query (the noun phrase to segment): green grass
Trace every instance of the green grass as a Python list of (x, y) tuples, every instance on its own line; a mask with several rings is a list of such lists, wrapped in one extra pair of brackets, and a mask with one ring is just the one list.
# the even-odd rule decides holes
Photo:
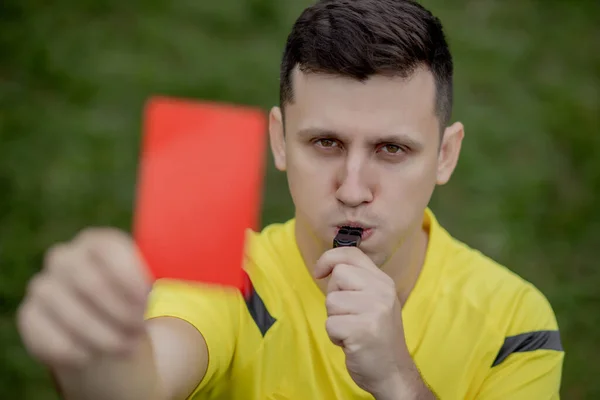
[[(0, 5), (0, 346), (0, 393), (11, 399), (56, 400), (45, 372), (26, 356), (14, 328), (14, 311), (22, 296), (27, 279), (40, 267), (43, 250), (54, 241), (66, 240), (84, 226), (108, 224), (128, 229), (131, 217), (140, 129), (140, 114), (145, 98), (156, 93), (250, 104), (267, 109), (277, 102), (279, 61), (288, 29), (307, 1), (255, 0), (185, 1), (55, 1), (51, 3), (9, 0)], [(600, 243), (600, 218), (594, 203), (600, 194), (600, 95), (600, 4), (596, 1), (486, 0), (424, 1), (444, 22), (456, 62), (456, 117), (466, 125), (466, 138), (459, 166), (451, 183), (435, 194), (432, 206), (445, 226), (459, 238), (480, 249), (536, 284), (549, 298), (557, 313), (567, 353), (562, 394), (567, 399), (600, 399), (599, 368), (593, 355), (600, 354), (600, 278), (596, 248)], [(284, 220), (293, 214), (284, 176), (269, 165), (265, 194), (263, 224)]]

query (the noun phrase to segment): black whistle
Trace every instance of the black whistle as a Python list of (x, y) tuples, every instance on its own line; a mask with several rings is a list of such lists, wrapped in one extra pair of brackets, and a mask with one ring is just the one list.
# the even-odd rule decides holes
[(333, 241), (333, 248), (346, 246), (355, 247), (359, 247), (363, 231), (363, 229), (358, 227), (352, 227), (343, 226), (339, 230)]

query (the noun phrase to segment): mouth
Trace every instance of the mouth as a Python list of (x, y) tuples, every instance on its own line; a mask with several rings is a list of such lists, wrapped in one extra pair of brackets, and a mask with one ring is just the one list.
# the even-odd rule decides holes
[(350, 222), (346, 222), (342, 224), (337, 226), (335, 230), (335, 235), (339, 234), (340, 229), (344, 228), (348, 229), (349, 228), (359, 228), (362, 230), (361, 239), (363, 241), (367, 239), (371, 236), (373, 232), (373, 228), (367, 225), (362, 224), (360, 223)]

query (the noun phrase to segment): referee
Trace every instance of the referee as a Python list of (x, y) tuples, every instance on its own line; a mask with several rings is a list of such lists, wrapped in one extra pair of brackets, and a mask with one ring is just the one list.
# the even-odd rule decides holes
[[(558, 399), (564, 355), (555, 316), (546, 298), (530, 283), (456, 239), (441, 226), (428, 206), (435, 187), (447, 183), (458, 161), (464, 134), (463, 124), (451, 120), (453, 89), (453, 61), (439, 20), (416, 2), (405, 0), (321, 0), (304, 11), (291, 29), (281, 63), (279, 106), (271, 109), (269, 125), (271, 148), (277, 169), (286, 172), (295, 209), (294, 218), (248, 234), (244, 268), (253, 286), (248, 298), (235, 291), (162, 279), (151, 285), (142, 260), (128, 235), (113, 229), (86, 229), (69, 243), (58, 244), (48, 251), (43, 271), (32, 279), (18, 314), (19, 331), (29, 352), (53, 371), (59, 389), (67, 400), (151, 400), (196, 399), (270, 400), (393, 399), (497, 399), (530, 400)], [(356, 246), (332, 246), (332, 241), (340, 231), (356, 233)]]

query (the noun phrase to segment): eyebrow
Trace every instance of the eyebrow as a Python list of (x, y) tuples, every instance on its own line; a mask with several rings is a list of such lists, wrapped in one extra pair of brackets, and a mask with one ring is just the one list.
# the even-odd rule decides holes
[[(390, 143), (405, 144), (415, 150), (423, 149), (423, 144), (415, 139), (410, 134), (402, 133), (396, 134), (386, 134), (375, 138), (368, 141), (369, 144), (374, 145), (385, 143)], [(306, 128), (298, 131), (297, 135), (302, 138), (308, 138), (320, 136), (335, 139), (342, 141), (346, 141), (347, 137), (343, 134), (339, 132), (327, 129), (313, 128)]]

